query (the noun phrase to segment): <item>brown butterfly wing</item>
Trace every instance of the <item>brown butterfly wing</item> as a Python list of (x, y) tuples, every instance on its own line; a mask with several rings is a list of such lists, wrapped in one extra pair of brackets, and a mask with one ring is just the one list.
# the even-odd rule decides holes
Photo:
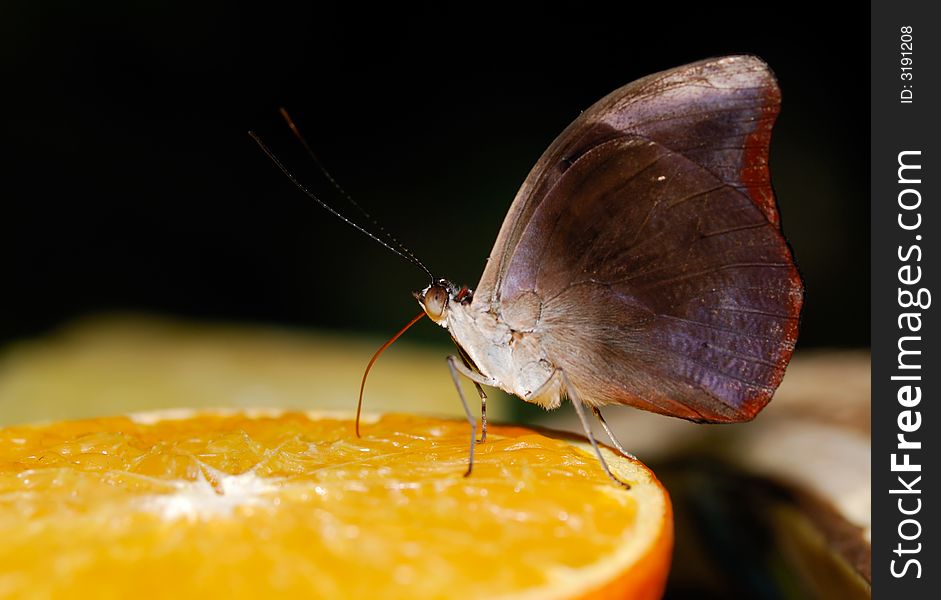
[(765, 63), (756, 57), (744, 55), (704, 60), (648, 76), (615, 90), (585, 111), (559, 135), (534, 166), (513, 201), (490, 255), (488, 264), (476, 289), (477, 296), (489, 303), (495, 300), (512, 250), (536, 208), (567, 169), (584, 153), (603, 142), (628, 134), (647, 137), (694, 160), (725, 182), (742, 190), (761, 208), (771, 222), (778, 219), (767, 166), (767, 152), (773, 123), (779, 111), (780, 94), (773, 76)]
[[(528, 214), (524, 223), (505, 221), (501, 237), (516, 240), (487, 266), (498, 274), (491, 305), (512, 326), (533, 327), (526, 313), (536, 306), (535, 331), (553, 363), (564, 371), (585, 401), (599, 404), (622, 403), (695, 421), (736, 421), (750, 419), (767, 403), (779, 383), (794, 346), (802, 294), (800, 280), (779, 228), (766, 168), (755, 169), (753, 163), (766, 164), (769, 120), (759, 116), (777, 113), (777, 90), (767, 70), (752, 71), (756, 81), (738, 75), (730, 78), (742, 87), (714, 84), (731, 79), (713, 74), (711, 88), (695, 77), (687, 90), (670, 74), (720, 70), (730, 63), (740, 73), (741, 61), (699, 63), (631, 84), (646, 91), (642, 101), (625, 96), (617, 105), (633, 106), (628, 114), (642, 109), (643, 118), (621, 113), (619, 122), (642, 120), (651, 136), (626, 133), (592, 138), (598, 142), (543, 172), (550, 186), (539, 177), (529, 186), (539, 197), (516, 197), (516, 214)], [(579, 135), (570, 127), (560, 139), (564, 148), (582, 148), (578, 142), (594, 135)], [(665, 95), (659, 116), (654, 87)], [(745, 56), (744, 62), (753, 67), (762, 64)], [(560, 150), (558, 140), (546, 155)], [(767, 98), (774, 98), (772, 111), (766, 107)]]

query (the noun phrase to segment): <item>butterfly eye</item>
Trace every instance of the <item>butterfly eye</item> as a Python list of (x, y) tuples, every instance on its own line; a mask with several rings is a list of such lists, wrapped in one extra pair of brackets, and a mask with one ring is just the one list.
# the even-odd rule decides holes
[(444, 287), (437, 285), (433, 285), (425, 290), (420, 300), (422, 306), (429, 317), (436, 322), (442, 319), (446, 311), (448, 303), (448, 292)]

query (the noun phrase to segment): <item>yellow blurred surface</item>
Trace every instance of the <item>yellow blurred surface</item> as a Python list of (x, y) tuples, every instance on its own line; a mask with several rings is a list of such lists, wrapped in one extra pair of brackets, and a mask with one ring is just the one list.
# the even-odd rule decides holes
[[(139, 316), (109, 316), (86, 319), (49, 336), (8, 346), (0, 355), (0, 425), (121, 414), (135, 411), (183, 407), (271, 407), (304, 409), (355, 409), (363, 369), (374, 352), (385, 340), (303, 332), (259, 326), (209, 324)], [(367, 381), (365, 408), (372, 412), (404, 412), (443, 416), (464, 416), (444, 358), (454, 349), (425, 348), (400, 339), (379, 358)], [(488, 403), (488, 415), (497, 420), (507, 417), (507, 404), (498, 400)], [(475, 414), (480, 408), (474, 386), (464, 381), (466, 395)]]

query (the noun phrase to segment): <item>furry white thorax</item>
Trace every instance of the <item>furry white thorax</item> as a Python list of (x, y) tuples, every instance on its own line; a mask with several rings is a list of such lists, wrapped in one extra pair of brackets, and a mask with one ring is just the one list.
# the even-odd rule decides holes
[(513, 331), (494, 307), (480, 305), (483, 303), (451, 301), (448, 305), (444, 316), (437, 323), (448, 330), (455, 341), (468, 355), (482, 375), (492, 379), (502, 390), (549, 410), (556, 408), (561, 404), (561, 380), (542, 347), (538, 328), (531, 331)]

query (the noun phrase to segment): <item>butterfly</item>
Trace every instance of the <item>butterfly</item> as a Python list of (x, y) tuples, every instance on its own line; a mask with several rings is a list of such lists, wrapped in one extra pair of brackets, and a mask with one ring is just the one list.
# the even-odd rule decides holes
[[(546, 409), (555, 409), (567, 397), (574, 407), (606, 471), (583, 408), (590, 407), (619, 447), (598, 409), (604, 405), (625, 405), (698, 422), (725, 423), (751, 420), (771, 399), (795, 347), (803, 295), (802, 283), (781, 229), (768, 168), (770, 134), (780, 107), (780, 93), (773, 73), (755, 56), (729, 56), (690, 64), (639, 79), (609, 94), (581, 114), (545, 151), (519, 190), (502, 225), (478, 286), (470, 291), (441, 278), (415, 294), (426, 315), (449, 332), (460, 353), (448, 360), (459, 394), (458, 373), (480, 385), (496, 387)], [(474, 437), (475, 420), (467, 412)]]
[[(697, 422), (724, 423), (750, 421), (770, 400), (783, 377), (797, 339), (804, 287), (782, 231), (768, 166), (771, 131), (780, 109), (780, 93), (774, 74), (758, 56), (740, 55), (704, 60), (644, 77), (612, 92), (580, 114), (541, 155), (510, 206), (478, 285), (473, 290), (438, 278), (391, 235), (378, 236), (340, 214), (301, 185), (253, 133), (252, 137), (294, 184), (336, 216), (427, 272), (432, 283), (414, 294), (423, 311), (376, 353), (367, 367), (360, 390), (356, 427), (357, 436), (366, 374), (381, 352), (424, 315), (448, 331), (459, 351), (447, 361), (470, 426), (469, 476), (473, 469), (474, 445), (486, 439), (486, 386), (495, 387), (549, 410), (569, 399), (604, 470), (613, 481), (629, 487), (611, 473), (593, 435), (585, 410), (590, 408), (617, 449), (628, 455), (599, 412), (602, 405), (625, 405)], [(459, 382), (462, 375), (473, 381), (481, 399), (481, 437)], [(318, 162), (286, 112), (282, 111), (292, 130)]]

